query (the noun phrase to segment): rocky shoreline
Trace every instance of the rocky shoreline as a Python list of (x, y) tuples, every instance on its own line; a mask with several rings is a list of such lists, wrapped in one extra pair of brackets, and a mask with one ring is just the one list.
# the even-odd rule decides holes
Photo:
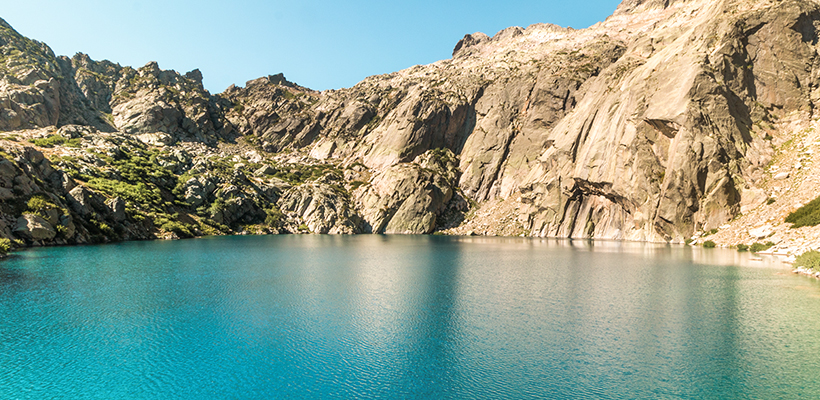
[(820, 271), (815, 271), (815, 270), (802, 267), (798, 267), (792, 271), (792, 273), (802, 275), (809, 277), (814, 277), (812, 278), (820, 279)]

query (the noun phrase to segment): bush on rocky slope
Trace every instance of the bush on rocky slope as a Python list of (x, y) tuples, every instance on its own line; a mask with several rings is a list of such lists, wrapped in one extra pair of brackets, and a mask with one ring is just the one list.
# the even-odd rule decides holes
[(4, 238), (0, 238), (0, 256), (4, 256), (8, 254), (9, 250), (12, 248), (12, 244), (11, 240)]
[(809, 251), (797, 257), (794, 264), (797, 267), (802, 267), (809, 268), (815, 270), (820, 270), (820, 252), (816, 251)]
[(815, 226), (820, 224), (820, 198), (816, 198), (804, 206), (791, 213), (786, 217), (785, 222), (793, 224), (791, 228), (797, 228), (807, 226)]
[(769, 241), (770, 242), (762, 243), (755, 243), (751, 246), (749, 250), (754, 253), (755, 253), (767, 250), (775, 245), (774, 244), (773, 242)]

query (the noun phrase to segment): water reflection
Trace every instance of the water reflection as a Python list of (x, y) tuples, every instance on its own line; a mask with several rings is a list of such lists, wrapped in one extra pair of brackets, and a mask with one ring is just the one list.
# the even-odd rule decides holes
[(500, 244), (527, 247), (539, 248), (562, 249), (569, 248), (579, 251), (592, 251), (599, 253), (631, 254), (654, 259), (661, 258), (666, 260), (692, 262), (702, 264), (726, 266), (737, 266), (759, 268), (791, 268), (791, 264), (785, 263), (781, 257), (766, 255), (759, 255), (749, 252), (739, 252), (735, 250), (718, 248), (708, 249), (702, 247), (666, 244), (601, 240), (583, 240), (540, 238), (494, 237), (457, 237), (453, 239), (465, 244), (484, 245), (496, 245)]

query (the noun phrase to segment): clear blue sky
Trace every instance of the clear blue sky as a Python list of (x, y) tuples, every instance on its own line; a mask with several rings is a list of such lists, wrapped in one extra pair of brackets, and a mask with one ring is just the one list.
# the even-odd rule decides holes
[(464, 34), (480, 31), (491, 35), (509, 26), (525, 26), (542, 22), (582, 29), (604, 19), (614, 11), (621, 0), (511, 0), (503, 1), (473, 0), (404, 2), (367, 0), (332, 1), (324, 0), (279, 1), (243, 0), (0, 0), (0, 16), (25, 36), (45, 42), (59, 55), (71, 55), (82, 51), (97, 60), (106, 59), (125, 65), (138, 67), (155, 60), (162, 68), (186, 72), (198, 67), (203, 73), (205, 86), (213, 93), (221, 92), (232, 83), (242, 86), (246, 80), (281, 72), (291, 81), (318, 90), (350, 87), (369, 75), (388, 73), (412, 66), (449, 58), (454, 45)]

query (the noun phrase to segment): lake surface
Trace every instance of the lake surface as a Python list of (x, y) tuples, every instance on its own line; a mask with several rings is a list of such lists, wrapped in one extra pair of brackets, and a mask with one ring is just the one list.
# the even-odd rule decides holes
[(194, 399), (363, 398), (386, 399), (635, 399), (763, 399), (820, 398), (820, 283), (732, 251), (635, 244), (518, 239), (423, 236), (290, 236), (229, 237), (31, 250), (0, 263), (0, 399)]

